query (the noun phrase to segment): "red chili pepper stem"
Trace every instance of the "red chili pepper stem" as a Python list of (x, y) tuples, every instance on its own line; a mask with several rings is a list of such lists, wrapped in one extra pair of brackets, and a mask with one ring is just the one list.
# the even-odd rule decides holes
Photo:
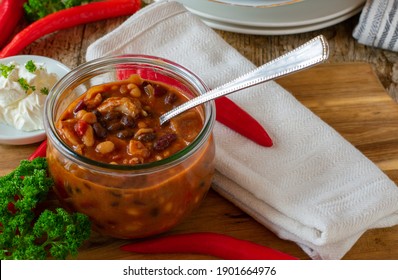
[(22, 18), (24, 14), (23, 5), (27, 0), (0, 0), (0, 25), (1, 29), (0, 36), (0, 47), (3, 47), (9, 40), (19, 22)]
[(115, 17), (131, 15), (141, 8), (141, 0), (107, 0), (109, 1), (94, 2), (58, 11), (48, 15), (32, 23), (16, 35), (10, 43), (6, 45), (0, 53), (0, 58), (16, 55), (31, 43), (47, 34), (64, 29), (79, 25)]
[(175, 253), (200, 254), (209, 255), (228, 260), (297, 260), (297, 258), (276, 250), (257, 244), (253, 242), (235, 238), (224, 234), (205, 232), (199, 233), (189, 233), (176, 235), (172, 235), (153, 239), (149, 239), (141, 242), (127, 244), (120, 247), (124, 251), (139, 253)]

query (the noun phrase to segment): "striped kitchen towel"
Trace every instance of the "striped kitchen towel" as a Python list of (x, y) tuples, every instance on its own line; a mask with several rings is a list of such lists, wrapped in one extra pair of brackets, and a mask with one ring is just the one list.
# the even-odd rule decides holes
[(394, 51), (398, 51), (398, 0), (368, 0), (365, 5), (361, 13), (358, 25), (355, 28), (353, 32), (353, 37), (358, 40), (359, 43), (384, 49)]

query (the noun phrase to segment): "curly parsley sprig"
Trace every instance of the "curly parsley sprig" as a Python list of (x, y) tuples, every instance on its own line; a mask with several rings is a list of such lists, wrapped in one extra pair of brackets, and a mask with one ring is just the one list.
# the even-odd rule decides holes
[(86, 215), (79, 213), (75, 213), (71, 214), (62, 208), (58, 208), (53, 211), (47, 209), (40, 213), (36, 213), (38, 204), (46, 199), (49, 189), (53, 185), (53, 181), (47, 174), (47, 159), (39, 157), (31, 161), (27, 160), (23, 160), (15, 170), (8, 174), (0, 178), (0, 259), (45, 259), (49, 258), (60, 259), (64, 259), (69, 255), (76, 256), (78, 249), (90, 235), (91, 231), (91, 223)]

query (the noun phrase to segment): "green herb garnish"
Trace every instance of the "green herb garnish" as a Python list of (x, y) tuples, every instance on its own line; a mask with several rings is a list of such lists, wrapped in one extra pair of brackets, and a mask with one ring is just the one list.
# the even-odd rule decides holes
[(55, 12), (65, 9), (85, 4), (96, 0), (29, 0), (25, 2), (24, 6), (25, 13), (29, 21), (35, 21), (48, 15)]
[(33, 86), (29, 85), (29, 84), (25, 78), (20, 78), (19, 77), (18, 82), (25, 91), (26, 93), (30, 90), (34, 91), (35, 90), (35, 86)]
[(2, 76), (6, 78), (8, 78), (8, 77), (10, 73), (15, 67), (15, 66), (16, 65), (12, 64), (8, 66), (4, 64), (0, 64), (0, 71)]
[(4, 260), (11, 259), (30, 259), (35, 260), (51, 258), (58, 259), (64, 259), (69, 255), (76, 256), (79, 248), (85, 240), (89, 238), (91, 231), (91, 223), (89, 219), (86, 215), (79, 213), (75, 213), (71, 214), (62, 208), (57, 208), (53, 210), (47, 209), (40, 211), (39, 203), (44, 201), (47, 197), (48, 193), (54, 182), (48, 175), (48, 166), (46, 158), (39, 157), (33, 160), (22, 160), (17, 168), (10, 173), (0, 178), (0, 259)]
[(29, 60), (25, 65), (25, 69), (27, 69), (30, 73), (34, 73), (35, 72), (37, 68), (35, 64), (32, 60)]
[(49, 89), (45, 87), (44, 87), (40, 89), (40, 92), (45, 95), (48, 95), (49, 91)]

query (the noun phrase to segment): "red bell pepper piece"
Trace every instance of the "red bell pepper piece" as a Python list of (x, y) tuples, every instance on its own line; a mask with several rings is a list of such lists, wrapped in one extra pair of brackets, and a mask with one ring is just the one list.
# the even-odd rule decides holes
[(32, 160), (38, 157), (46, 157), (47, 141), (48, 140), (44, 140), (38, 147), (28, 158), (28, 160)]
[(3, 47), (9, 40), (19, 22), (22, 18), (24, 14), (23, 5), (27, 0), (2, 0), (0, 3), (0, 24), (1, 28), (0, 37), (0, 47)]
[(51, 33), (57, 31), (79, 25), (115, 17), (131, 15), (141, 8), (141, 0), (107, 0), (109, 1), (94, 2), (58, 11), (48, 15), (36, 21), (29, 25), (15, 36), (11, 42), (6, 45), (0, 53), (0, 58), (2, 58), (18, 54), (21, 51), (28, 45), (43, 36)]
[(276, 250), (248, 241), (217, 233), (203, 232), (201, 233), (192, 233), (173, 235), (147, 240), (140, 242), (127, 244), (120, 247), (121, 250), (138, 253), (188, 253), (209, 255), (228, 260), (297, 260), (297, 258)]

